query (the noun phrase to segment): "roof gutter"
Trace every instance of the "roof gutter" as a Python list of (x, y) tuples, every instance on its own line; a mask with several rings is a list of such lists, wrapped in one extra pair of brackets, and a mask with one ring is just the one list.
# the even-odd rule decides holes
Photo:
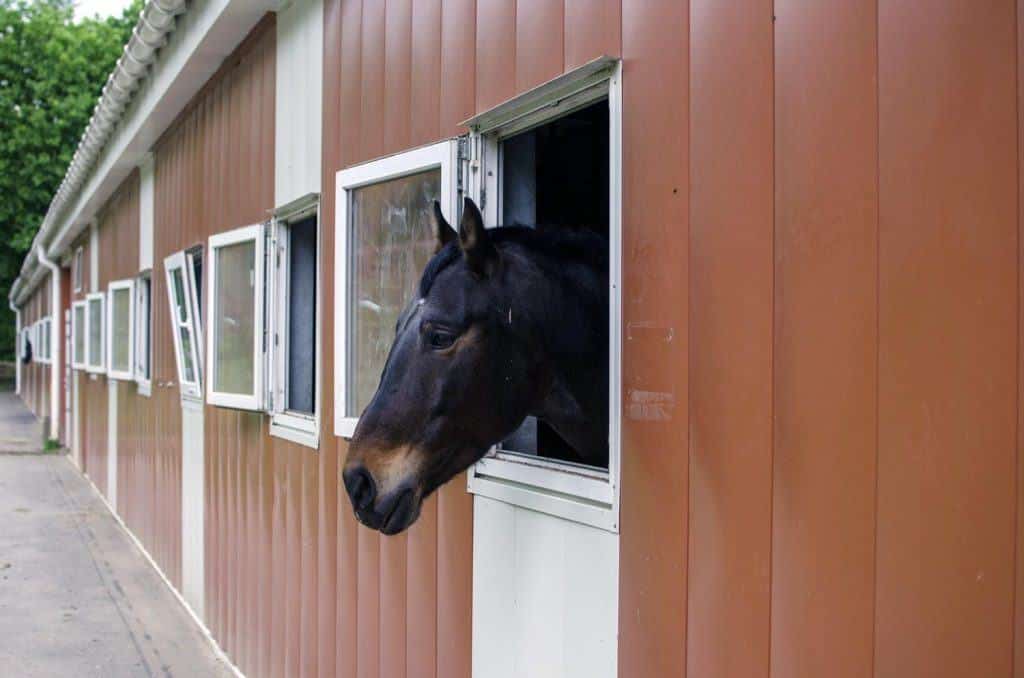
[(50, 427), (51, 435), (59, 430), (60, 417), (61, 365), (61, 335), (62, 319), (61, 315), (60, 272), (59, 266), (54, 262), (46, 258), (44, 249), (41, 244), (37, 244), (37, 257), (42, 267), (49, 270), (51, 278), (50, 325), (50, 399)]
[(21, 391), (22, 350), (21, 325), (21, 310), (9, 299), (9, 307), (14, 312), (16, 321), (15, 346), (15, 374), (16, 378), (15, 393), (20, 395)]
[[(76, 150), (63, 180), (59, 186), (33, 242), (33, 252), (40, 253), (50, 237), (52, 231), (65, 211), (71, 198), (80, 190), (125, 112), (135, 92), (149, 73), (149, 67), (156, 59), (157, 51), (166, 44), (167, 35), (175, 29), (175, 17), (187, 10), (187, 0), (149, 0), (142, 11), (128, 43), (102, 90), (101, 96)], [(11, 300), (20, 290), (22, 281), (29, 282), (34, 264), (33, 256), (26, 256), (19, 276), (11, 290)]]

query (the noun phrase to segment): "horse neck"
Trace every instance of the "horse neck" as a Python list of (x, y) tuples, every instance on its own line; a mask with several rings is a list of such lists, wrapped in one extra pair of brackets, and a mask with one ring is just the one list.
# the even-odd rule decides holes
[[(590, 266), (578, 266), (573, 270), (555, 278), (541, 301), (548, 309), (538, 316), (554, 320), (554, 326), (543, 328), (540, 333), (543, 337), (552, 374), (551, 387), (535, 414), (551, 425), (572, 445), (584, 454), (591, 449), (606, 450), (608, 402), (608, 367), (607, 274)], [(558, 262), (546, 262), (549, 266)]]

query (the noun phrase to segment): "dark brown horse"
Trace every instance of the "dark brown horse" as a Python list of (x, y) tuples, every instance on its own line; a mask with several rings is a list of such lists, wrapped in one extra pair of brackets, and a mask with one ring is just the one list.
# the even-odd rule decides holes
[(608, 242), (588, 231), (540, 231), (522, 226), (485, 230), (477, 205), (467, 198), (457, 237), (435, 204), (439, 248), (422, 275), (417, 298), (402, 312), (376, 394), (361, 416), (350, 446), (342, 477), (359, 521), (388, 535), (406, 530), (419, 516), (421, 503), (430, 493), (481, 458), (493, 446), (514, 432), (529, 415), (551, 426), (585, 464), (607, 464), (608, 402)]

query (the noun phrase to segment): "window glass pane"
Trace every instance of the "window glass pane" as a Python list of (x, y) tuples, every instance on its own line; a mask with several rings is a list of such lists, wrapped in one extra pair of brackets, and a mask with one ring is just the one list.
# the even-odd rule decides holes
[(74, 362), (80, 364), (85, 362), (85, 306), (76, 306), (74, 309)]
[(131, 294), (129, 289), (125, 288), (114, 289), (112, 296), (112, 325), (111, 330), (112, 334), (111, 369), (118, 371), (126, 372), (131, 369), (130, 360), (130, 340), (131, 336), (130, 327)]
[(140, 278), (136, 283), (137, 306), (136, 329), (136, 371), (139, 376), (145, 379), (149, 379), (150, 305), (151, 283), (150, 278)]
[(316, 349), (315, 345), (317, 292), (316, 285), (317, 259), (317, 238), (316, 217), (311, 217), (289, 226), (288, 287), (287, 311), (288, 315), (288, 339), (286, 410), (314, 414), (315, 397)]
[(172, 284), (174, 289), (175, 304), (178, 310), (179, 322), (184, 322), (188, 319), (186, 300), (183, 279), (183, 271), (179, 267), (171, 271)]
[(436, 244), (432, 218), (432, 203), (440, 198), (441, 170), (435, 169), (355, 189), (351, 195), (350, 262), (348, 368), (347, 416), (358, 416), (371, 399), (379, 381), (400, 312), (413, 296), (422, 271), (432, 255)]
[(188, 383), (196, 383), (194, 368), (192, 360), (192, 347), (191, 334), (186, 326), (179, 326), (179, 331), (181, 340), (182, 354), (182, 363), (184, 374), (184, 380)]
[(253, 395), (254, 391), (255, 274), (255, 242), (249, 241), (216, 248), (216, 256), (214, 301), (215, 317), (211, 319), (214, 326), (214, 349), (216, 353), (213, 389), (221, 393)]
[(103, 343), (103, 322), (104, 324), (102, 302), (100, 299), (96, 299), (88, 301), (89, 322), (89, 364), (95, 367), (103, 365), (102, 357)]

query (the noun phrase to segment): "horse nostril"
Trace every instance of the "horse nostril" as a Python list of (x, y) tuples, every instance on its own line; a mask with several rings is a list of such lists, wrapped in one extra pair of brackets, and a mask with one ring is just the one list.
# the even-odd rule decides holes
[(356, 468), (347, 470), (343, 473), (345, 486), (356, 511), (363, 510), (372, 504), (377, 494), (376, 485), (372, 476), (366, 468), (361, 466)]

